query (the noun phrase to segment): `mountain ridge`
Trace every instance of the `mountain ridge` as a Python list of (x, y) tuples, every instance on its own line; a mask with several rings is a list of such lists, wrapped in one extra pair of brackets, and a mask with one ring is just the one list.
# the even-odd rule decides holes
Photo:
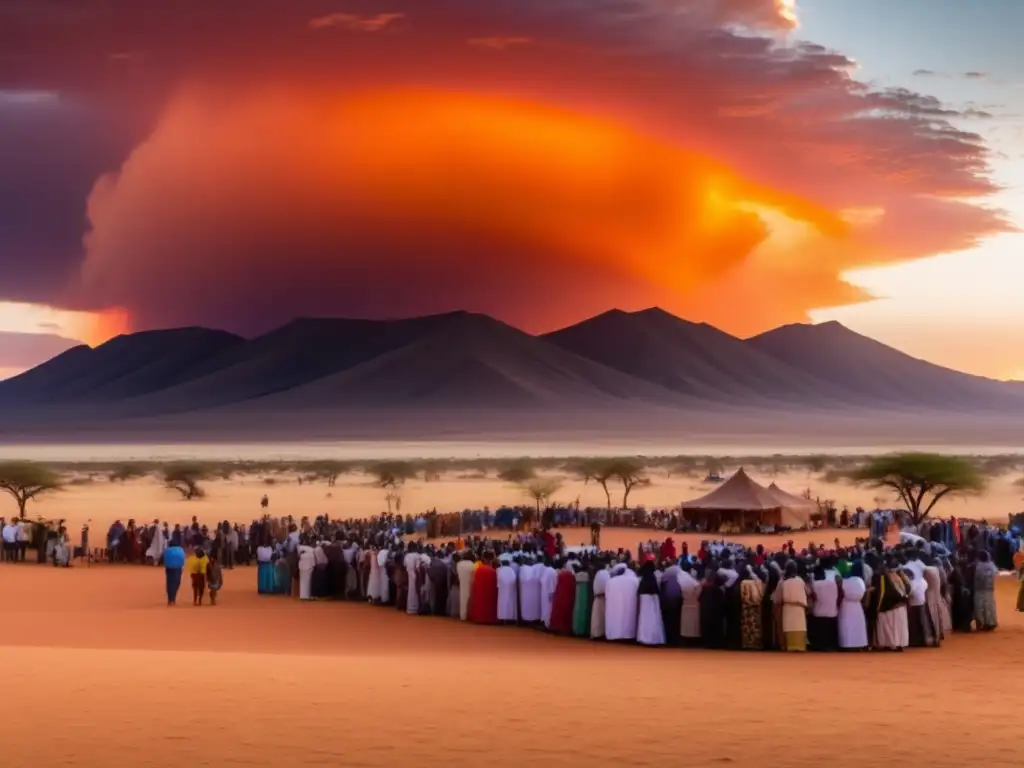
[(8, 424), (78, 423), (160, 418), (195, 412), (209, 415), (308, 412), (373, 413), (399, 409), (475, 413), (501, 410), (545, 418), (544, 414), (630, 412), (759, 414), (765, 412), (824, 413), (887, 412), (972, 414), (1007, 412), (1024, 416), (1024, 386), (959, 372), (916, 358), (834, 323), (787, 325), (743, 340), (705, 323), (693, 323), (655, 307), (633, 312), (611, 310), (550, 333), (531, 335), (485, 314), (462, 311), (390, 320), (301, 317), (251, 340), (223, 331), (195, 327), (128, 333), (95, 348), (75, 347), (18, 376), (0, 383), (0, 411)]

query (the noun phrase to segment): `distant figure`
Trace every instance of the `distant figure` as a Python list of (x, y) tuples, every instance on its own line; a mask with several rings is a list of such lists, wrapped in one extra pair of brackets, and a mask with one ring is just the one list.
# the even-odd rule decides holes
[(269, 507), (269, 499), (268, 495), (264, 494), (261, 500), (261, 508), (265, 510)]
[(218, 561), (216, 555), (211, 554), (208, 558), (208, 563), (206, 569), (206, 585), (209, 592), (210, 604), (214, 607), (217, 603), (217, 595), (223, 584), (221, 566)]
[(164, 562), (166, 582), (167, 602), (168, 606), (176, 605), (176, 597), (180, 588), (182, 573), (186, 560), (184, 549), (180, 546), (172, 544), (164, 550)]
[(193, 592), (193, 602), (194, 606), (201, 606), (206, 588), (206, 571), (209, 560), (204, 550), (200, 547), (195, 549), (192, 555), (188, 558), (187, 565), (187, 569), (190, 575)]

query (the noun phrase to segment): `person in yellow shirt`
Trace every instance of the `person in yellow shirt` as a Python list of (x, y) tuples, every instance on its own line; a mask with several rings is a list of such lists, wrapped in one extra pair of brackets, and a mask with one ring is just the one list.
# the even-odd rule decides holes
[(203, 549), (197, 548), (189, 557), (186, 563), (186, 570), (190, 575), (193, 591), (194, 605), (197, 606), (201, 605), (204, 597), (206, 586), (206, 576), (209, 559)]

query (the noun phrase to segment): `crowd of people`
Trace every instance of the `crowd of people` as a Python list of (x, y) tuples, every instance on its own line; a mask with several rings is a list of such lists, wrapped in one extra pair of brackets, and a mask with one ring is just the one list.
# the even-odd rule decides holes
[(775, 551), (707, 541), (697, 551), (677, 550), (672, 538), (638, 544), (637, 552), (601, 550), (596, 541), (589, 547), (567, 548), (560, 534), (541, 529), (499, 537), (477, 533), (439, 544), (407, 538), (397, 520), (388, 516), (360, 521), (267, 521), (256, 550), (258, 592), (310, 599), (354, 600), (393, 608), (414, 615), (439, 615), (475, 623), (537, 626), (558, 634), (652, 645), (693, 645), (719, 649), (817, 651), (872, 649), (899, 651), (909, 647), (938, 647), (951, 632), (993, 631), (998, 625), (994, 592), (997, 570), (990, 550), (997, 539), (978, 526), (966, 529), (958, 546), (949, 549), (942, 541), (944, 530), (937, 527), (898, 545), (869, 537), (850, 547), (811, 546), (798, 550), (791, 543)]

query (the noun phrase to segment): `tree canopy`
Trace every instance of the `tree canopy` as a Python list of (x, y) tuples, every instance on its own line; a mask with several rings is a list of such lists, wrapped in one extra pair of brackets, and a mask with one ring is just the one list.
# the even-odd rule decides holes
[(163, 483), (167, 488), (178, 491), (186, 501), (205, 497), (205, 490), (199, 485), (200, 481), (210, 476), (210, 469), (206, 465), (196, 462), (174, 462), (164, 467), (163, 472)]
[(529, 497), (534, 500), (539, 515), (541, 510), (541, 506), (545, 505), (549, 502), (551, 497), (561, 489), (562, 484), (557, 478), (543, 477), (538, 478), (533, 478), (525, 482), (522, 487), (525, 494)]
[(523, 484), (535, 478), (536, 474), (535, 468), (533, 463), (526, 459), (517, 459), (500, 470), (498, 474), (499, 479), (505, 482), (517, 484)]
[(62, 485), (59, 474), (42, 465), (31, 462), (19, 461), (0, 463), (0, 488), (8, 493), (16, 500), (19, 510), (19, 517), (24, 517), (27, 502), (45, 493), (59, 490)]
[(915, 525), (927, 518), (938, 501), (947, 496), (980, 492), (985, 488), (984, 477), (973, 462), (960, 457), (940, 454), (913, 452), (883, 455), (869, 459), (865, 464), (851, 473), (851, 478), (857, 483), (894, 492), (906, 507)]
[(376, 479), (376, 484), (382, 488), (396, 489), (403, 485), (407, 480), (415, 478), (417, 473), (415, 466), (408, 462), (402, 461), (383, 461), (371, 466), (368, 470)]

